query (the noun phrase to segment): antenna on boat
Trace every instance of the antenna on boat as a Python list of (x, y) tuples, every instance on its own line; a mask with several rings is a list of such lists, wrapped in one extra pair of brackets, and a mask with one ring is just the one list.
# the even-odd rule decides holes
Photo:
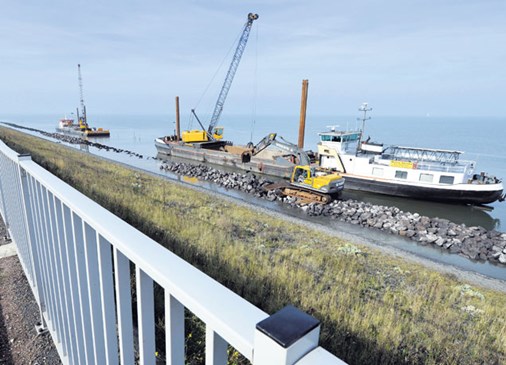
[(367, 117), (367, 112), (372, 110), (372, 108), (368, 106), (368, 104), (367, 102), (363, 102), (361, 106), (360, 106), (358, 110), (362, 112), (363, 112), (363, 114), (362, 118), (357, 118), (358, 121), (362, 120), (362, 127), (359, 140), (359, 148), (360, 148), (362, 140), (362, 138), (364, 134), (365, 127), (365, 123), (366, 121), (371, 119), (371, 117)]
[(358, 110), (363, 112), (363, 117), (361, 118), (357, 118), (357, 120), (362, 121), (362, 130), (361, 128), (362, 134), (363, 134), (365, 127), (365, 121), (372, 119), (370, 118), (372, 117), (367, 117), (367, 113), (368, 111), (372, 111), (372, 107), (368, 107), (368, 103), (366, 102), (364, 102), (359, 108)]

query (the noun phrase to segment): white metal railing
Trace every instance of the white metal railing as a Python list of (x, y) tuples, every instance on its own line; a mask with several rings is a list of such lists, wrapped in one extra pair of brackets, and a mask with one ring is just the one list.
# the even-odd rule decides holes
[[(288, 365), (345, 364), (318, 345), (319, 321), (293, 308), (286, 308), (270, 316), (212, 279), (80, 193), (32, 161), (29, 156), (20, 156), (0, 141), (0, 211), (18, 251), (19, 258), (40, 308), (41, 324), (49, 330), (64, 364), (134, 364), (138, 355), (140, 364), (155, 364), (155, 328), (153, 283), (158, 283), (164, 290), (165, 306), (166, 364), (183, 365), (185, 332), (184, 308), (188, 309), (206, 324), (206, 365), (227, 365), (227, 345), (232, 346), (255, 365)], [(134, 267), (136, 281), (137, 319), (134, 330), (131, 283), (131, 267)], [(287, 318), (300, 318), (300, 323), (286, 325)], [(296, 329), (287, 338), (286, 328)]]

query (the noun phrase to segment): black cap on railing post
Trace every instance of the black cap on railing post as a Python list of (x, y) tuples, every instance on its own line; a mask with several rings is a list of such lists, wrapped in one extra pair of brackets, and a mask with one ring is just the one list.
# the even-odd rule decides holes
[(300, 359), (318, 346), (318, 342), (320, 329), (320, 322), (313, 317), (290, 305), (289, 305), (257, 324), (255, 335), (253, 365), (293, 365)]

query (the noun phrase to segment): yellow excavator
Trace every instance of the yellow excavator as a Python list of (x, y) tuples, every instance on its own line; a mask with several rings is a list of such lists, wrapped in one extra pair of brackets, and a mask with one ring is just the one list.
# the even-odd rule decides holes
[(309, 203), (313, 202), (326, 204), (330, 202), (335, 198), (338, 197), (344, 188), (345, 179), (340, 174), (316, 167), (307, 165), (300, 165), (294, 167), (290, 181), (283, 181), (267, 185), (263, 188), (268, 191), (276, 190), (285, 196), (296, 197), (300, 202)]

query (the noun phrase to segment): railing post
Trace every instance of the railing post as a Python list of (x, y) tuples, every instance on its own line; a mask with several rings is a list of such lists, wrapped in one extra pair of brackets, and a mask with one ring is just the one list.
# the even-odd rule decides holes
[[(6, 238), (10, 240), (9, 229), (9, 220), (8, 215), (6, 210), (5, 199), (3, 183), (4, 180), (1, 175), (3, 171), (5, 173), (6, 169), (2, 164), (3, 160), (4, 159), (0, 160), (0, 194), (1, 212), (2, 212), (5, 225), (6, 229)], [(19, 167), (19, 162), (18, 165)]]
[(320, 321), (292, 306), (287, 306), (264, 320), (257, 324), (255, 333), (254, 344), (253, 365), (293, 365), (304, 356), (318, 346), (318, 342), (320, 329)]

